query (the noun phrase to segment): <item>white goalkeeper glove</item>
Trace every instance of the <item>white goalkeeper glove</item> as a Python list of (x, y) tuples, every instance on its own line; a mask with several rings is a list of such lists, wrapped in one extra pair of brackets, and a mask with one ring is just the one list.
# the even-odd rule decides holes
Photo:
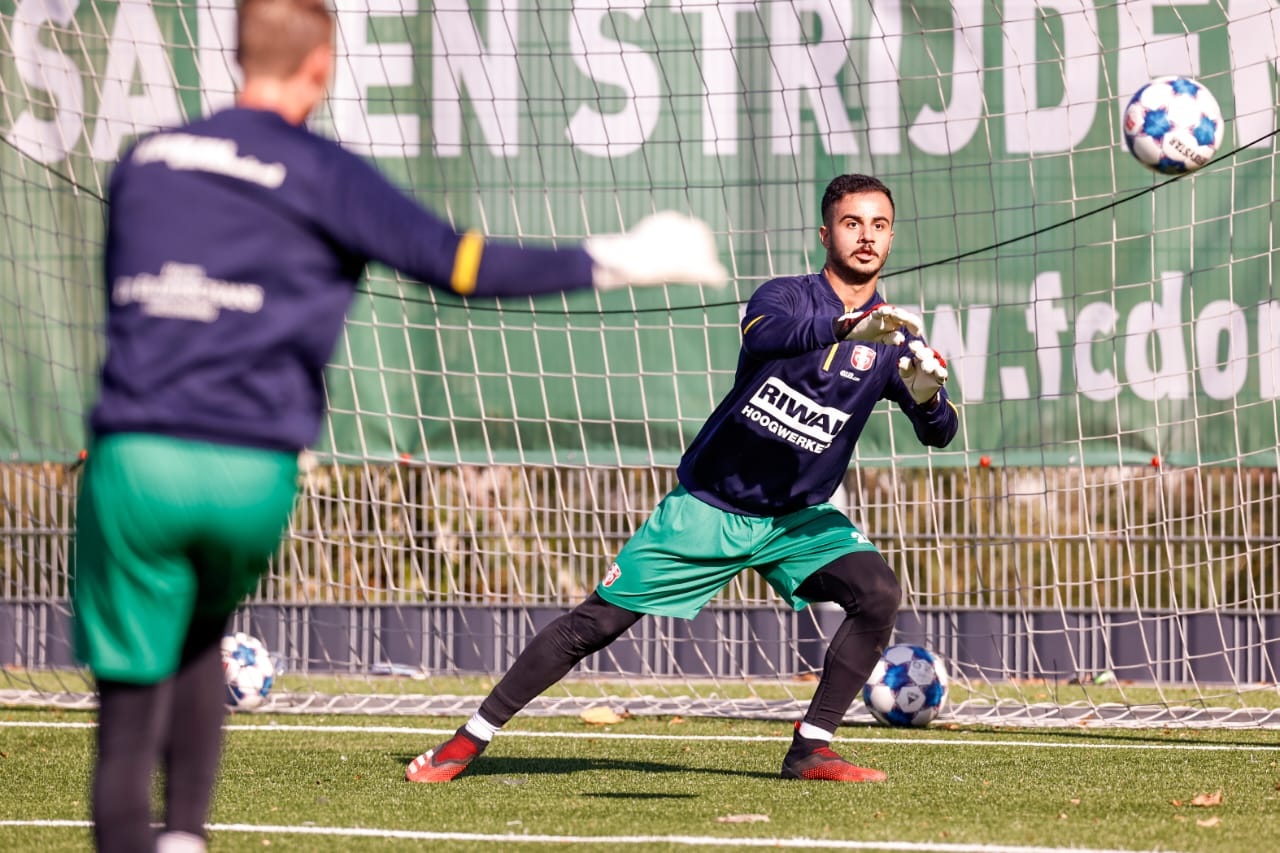
[(935, 398), (949, 376), (945, 361), (941, 355), (920, 340), (913, 340), (907, 345), (912, 355), (900, 357), (898, 365), (898, 371), (912, 398), (919, 405), (925, 405)]
[(584, 247), (594, 262), (593, 285), (600, 290), (669, 283), (701, 284), (716, 287), (724, 286), (729, 279), (728, 271), (719, 261), (714, 238), (709, 227), (701, 220), (671, 211), (664, 211), (646, 217), (627, 233), (593, 235), (584, 241)]
[(919, 316), (907, 310), (886, 304), (881, 304), (867, 311), (848, 312), (836, 318), (833, 326), (838, 340), (851, 340), (884, 344), (899, 345), (905, 341), (904, 331), (918, 338), (922, 333), (923, 323)]

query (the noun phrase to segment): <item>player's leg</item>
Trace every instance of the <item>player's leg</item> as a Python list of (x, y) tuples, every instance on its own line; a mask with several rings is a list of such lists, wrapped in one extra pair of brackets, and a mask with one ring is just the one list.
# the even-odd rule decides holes
[(797, 724), (792, 746), (783, 762), (782, 777), (842, 781), (878, 781), (884, 778), (883, 772), (857, 767), (841, 758), (829, 748), (839, 723), (869, 676), (892, 633), (902, 591), (896, 577), (872, 543), (855, 528), (846, 516), (827, 503), (775, 519), (768, 539), (760, 545), (754, 564), (778, 594), (798, 609), (815, 602), (835, 602), (846, 615), (831, 638), (817, 690), (803, 720)]
[(152, 778), (168, 721), (173, 684), (171, 679), (157, 684), (134, 684), (100, 679), (97, 684), (99, 698), (96, 759), (91, 786), (94, 845), (101, 853), (132, 853), (151, 850), (155, 842), (152, 827)]
[(198, 473), (200, 482), (187, 508), (188, 523), (193, 531), (192, 562), (197, 584), (194, 608), (176, 677), (169, 734), (162, 757), (165, 776), (165, 831), (160, 840), (161, 849), (201, 851), (205, 844), (205, 824), (212, 799), (222, 751), (222, 727), (226, 717), (225, 688), (221, 665), (221, 640), (234, 609), (255, 588), (286, 530), (296, 491), (297, 461), (291, 454), (190, 442), (180, 449), (185, 459), (184, 469)]
[(171, 720), (162, 757), (165, 776), (165, 828), (159, 842), (159, 853), (169, 850), (203, 850), (206, 844), (204, 827), (219, 766), (222, 746), (222, 726), (226, 717), (225, 686), (222, 670), (220, 641), (227, 623), (225, 618), (194, 623), (184, 648), (183, 660), (173, 681), (174, 693), (171, 709)]
[(579, 661), (610, 644), (645, 613), (691, 619), (743, 567), (761, 520), (727, 513), (705, 504), (678, 488), (666, 497), (621, 551), (600, 584), (588, 600), (538, 633), (474, 715), (450, 740), (413, 760), (405, 777), (416, 782), (448, 782), (461, 773), (506, 722), (535, 697), (561, 679)]
[(879, 659), (891, 636), (901, 598), (901, 587), (895, 574), (877, 551), (862, 551), (844, 555), (813, 574), (798, 588), (797, 593), (809, 601), (834, 602), (843, 609), (845, 617), (833, 635), (825, 656), (822, 676), (802, 723), (832, 732), (838, 727)]
[(497, 728), (503, 726), (532, 700), (563, 678), (575, 666), (590, 655), (605, 648), (638, 621), (643, 615), (609, 603), (593, 592), (585, 601), (538, 632), (505, 675), (481, 704), (479, 714)]
[(72, 592), (73, 628), (77, 655), (93, 672), (100, 691), (98, 746), (90, 798), (96, 844), (102, 850), (147, 850), (152, 846), (151, 813), (152, 778), (167, 730), (175, 670), (195, 594), (194, 573), (185, 555), (187, 530), (153, 477), (150, 443), (133, 436), (113, 436), (96, 443), (89, 454), (78, 502)]
[(819, 683), (803, 720), (797, 723), (792, 746), (784, 760), (783, 775), (788, 778), (827, 779), (842, 781), (879, 781), (886, 777), (881, 771), (858, 768), (840, 758), (829, 748), (836, 730), (870, 674), (890, 638), (900, 601), (901, 591), (897, 578), (877, 551), (863, 551), (844, 555), (813, 574), (797, 590), (797, 594), (810, 601), (832, 601), (845, 611), (845, 617), (834, 633), (826, 653)]
[(560, 680), (583, 659), (607, 646), (639, 620), (642, 615), (606, 602), (594, 591), (585, 601), (538, 632), (483, 702), (476, 714), (447, 741), (413, 760), (406, 771), (406, 779), (416, 782), (447, 782), (459, 775), (485, 748), (499, 729), (531, 701)]

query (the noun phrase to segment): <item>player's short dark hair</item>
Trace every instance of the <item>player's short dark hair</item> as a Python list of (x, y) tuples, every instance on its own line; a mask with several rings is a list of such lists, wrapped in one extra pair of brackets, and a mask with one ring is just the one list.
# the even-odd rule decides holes
[(324, 0), (240, 0), (238, 6), (236, 59), (246, 77), (263, 76), (284, 79), (295, 73), (308, 55), (317, 47), (333, 40), (335, 29), (334, 17)]
[(830, 228), (832, 211), (836, 204), (846, 195), (874, 192), (880, 192), (888, 198), (892, 210), (896, 213), (896, 207), (890, 190), (883, 182), (874, 177), (861, 174), (847, 174), (836, 177), (829, 183), (824, 193), (821, 206), (822, 223)]

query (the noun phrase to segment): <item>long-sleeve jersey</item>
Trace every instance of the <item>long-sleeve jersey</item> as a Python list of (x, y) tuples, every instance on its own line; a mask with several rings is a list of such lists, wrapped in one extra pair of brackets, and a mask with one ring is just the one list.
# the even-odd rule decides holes
[(532, 295), (591, 287), (592, 259), (582, 248), (533, 248), (485, 242), (477, 233), (461, 234), (389, 183), (376, 169), (342, 147), (270, 112), (236, 108), (142, 139), (116, 166), (110, 184), (105, 266), (107, 290), (107, 351), (90, 425), (93, 433), (140, 432), (291, 451), (315, 442), (324, 410), (323, 374), (367, 262), (379, 261), (427, 284), (477, 296)]
[[(846, 310), (823, 274), (778, 278), (765, 283), (752, 295), (742, 321), (743, 340), (734, 384), (685, 452), (677, 473), (681, 485), (699, 499), (729, 512), (757, 516), (778, 516), (827, 501), (845, 477), (855, 445), (874, 407), (884, 398), (896, 403), (912, 422), (918, 439), (925, 445), (945, 447), (958, 431), (958, 417), (944, 390), (932, 408), (916, 404), (897, 371), (899, 358), (910, 354), (906, 345), (887, 345), (837, 340), (833, 321)], [(885, 301), (876, 293), (862, 308), (867, 309)]]

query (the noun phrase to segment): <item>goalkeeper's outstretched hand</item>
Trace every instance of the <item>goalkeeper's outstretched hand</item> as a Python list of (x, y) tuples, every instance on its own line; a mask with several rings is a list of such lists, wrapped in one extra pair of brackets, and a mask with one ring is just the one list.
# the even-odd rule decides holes
[(912, 312), (890, 305), (882, 304), (866, 311), (848, 312), (836, 318), (834, 326), (837, 339), (896, 345), (902, 344), (906, 339), (906, 333), (918, 338), (922, 333), (923, 324), (920, 317)]
[(595, 263), (593, 279), (596, 288), (602, 290), (631, 286), (656, 285), (668, 283), (700, 284), (719, 288), (727, 283), (729, 274), (718, 258), (714, 237), (709, 227), (701, 220), (671, 211), (664, 211), (646, 217), (626, 233), (593, 235), (585, 240), (584, 247)]
[(899, 373), (915, 403), (923, 405), (934, 399), (949, 376), (945, 361), (941, 355), (920, 340), (913, 340), (907, 345), (912, 355), (900, 357), (898, 365)]

